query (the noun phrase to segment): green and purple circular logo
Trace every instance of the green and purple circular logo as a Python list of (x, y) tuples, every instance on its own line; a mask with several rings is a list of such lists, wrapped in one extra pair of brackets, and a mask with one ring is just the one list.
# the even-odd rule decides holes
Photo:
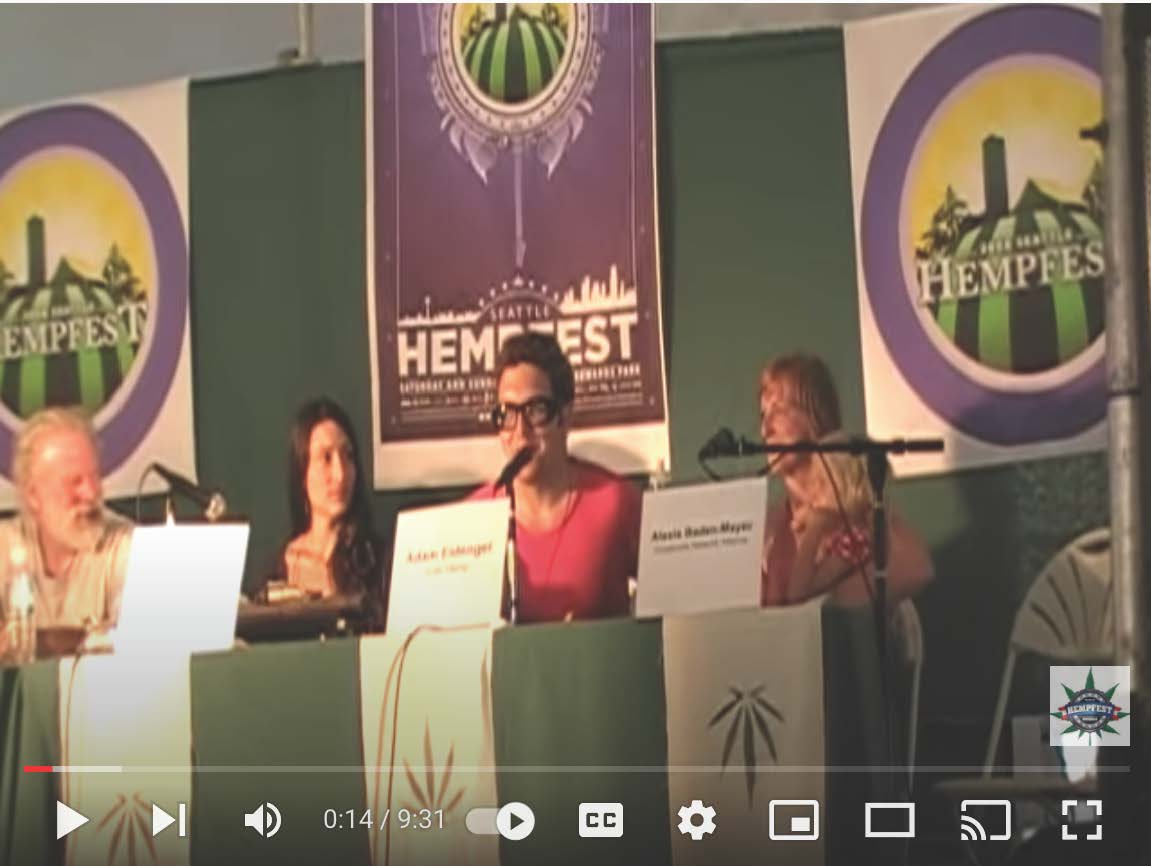
[(482, 97), (501, 104), (522, 105), (538, 97), (548, 89), (565, 63), (573, 29), (572, 4), (483, 4), (463, 3), (451, 7), (452, 22), (458, 34), (458, 51), (454, 53), (454, 59), (461, 69), (464, 77), (474, 85)]
[(434, 96), (452, 124), (495, 149), (504, 148), (508, 141), (547, 137), (584, 99), (597, 80), (602, 51), (595, 37), (598, 15), (591, 4), (518, 3), (502, 4), (440, 4), (436, 13), (436, 52), (431, 68)]
[(903, 84), (880, 128), (865, 180), (860, 217), (861, 266), (877, 327), (896, 366), (920, 399), (944, 419), (975, 439), (1002, 446), (1075, 436), (1097, 424), (1105, 415), (1103, 282), (1104, 278), (1100, 58), (1100, 27), (1095, 15), (1067, 7), (1038, 6), (999, 9), (968, 20), (927, 53)]
[(68, 105), (25, 113), (0, 128), (0, 467), (8, 468), (14, 435), (22, 421), (40, 408), (59, 405), (81, 406), (92, 415), (100, 439), (106, 472), (118, 468), (143, 441), (163, 406), (177, 368), (184, 339), (188, 305), (187, 242), (179, 203), (158, 157), (136, 131), (113, 114), (91, 105)]

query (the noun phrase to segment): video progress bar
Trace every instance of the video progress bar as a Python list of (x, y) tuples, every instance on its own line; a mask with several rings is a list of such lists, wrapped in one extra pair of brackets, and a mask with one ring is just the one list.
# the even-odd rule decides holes
[[(961, 774), (984, 774), (983, 766), (917, 766), (866, 765), (862, 766), (790, 765), (745, 767), (730, 763), (726, 767), (719, 765), (651, 765), (647, 766), (575, 765), (506, 765), (446, 766), (434, 765), (374, 766), (352, 765), (132, 765), (24, 765), (24, 773), (260, 773), (273, 774), (296, 773), (337, 773), (380, 774), (394, 772), (443, 772), (449, 769), (454, 773), (482, 774), (509, 773), (562, 774), (673, 774), (716, 774), (733, 771), (763, 774), (786, 773), (813, 773), (868, 774), (872, 773)], [(992, 767), (992, 772), (1046, 775), (1059, 774), (1059, 769), (1048, 766)], [(1130, 766), (1098, 766), (1093, 768), (1095, 773), (1130, 773)]]

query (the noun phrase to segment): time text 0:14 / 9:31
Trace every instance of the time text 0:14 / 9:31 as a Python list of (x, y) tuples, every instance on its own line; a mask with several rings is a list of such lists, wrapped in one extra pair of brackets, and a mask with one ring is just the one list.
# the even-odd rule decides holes
[(403, 830), (428, 830), (443, 829), (444, 825), (443, 809), (431, 810), (427, 809), (413, 810), (402, 808), (394, 810), (387, 809), (379, 817), (378, 822), (371, 810), (362, 810), (349, 809), (345, 810), (327, 809), (324, 813), (324, 826), (327, 830), (366, 828), (385, 829), (390, 820), (392, 827)]

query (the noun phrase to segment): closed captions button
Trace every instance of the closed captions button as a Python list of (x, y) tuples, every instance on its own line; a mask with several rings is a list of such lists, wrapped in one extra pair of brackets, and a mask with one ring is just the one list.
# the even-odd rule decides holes
[(579, 836), (587, 838), (618, 838), (623, 836), (623, 810), (622, 803), (581, 803), (579, 809)]

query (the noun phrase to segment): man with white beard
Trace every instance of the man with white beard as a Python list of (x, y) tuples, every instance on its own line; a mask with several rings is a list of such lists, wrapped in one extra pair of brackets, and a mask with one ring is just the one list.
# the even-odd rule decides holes
[(27, 570), (34, 587), (37, 627), (115, 624), (124, 581), (132, 524), (104, 509), (99, 458), (92, 428), (86, 417), (73, 409), (47, 408), (32, 415), (21, 430), (14, 445), (11, 476), (19, 494), (20, 514), (0, 523), (0, 610), (8, 597), (9, 584), (18, 570)]

